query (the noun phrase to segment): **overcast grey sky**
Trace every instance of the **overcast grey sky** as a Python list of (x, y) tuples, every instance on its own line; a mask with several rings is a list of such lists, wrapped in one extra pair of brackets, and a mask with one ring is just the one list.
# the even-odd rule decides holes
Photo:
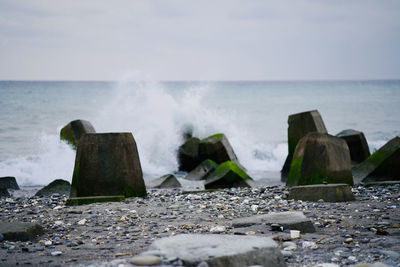
[(129, 73), (138, 73), (143, 77), (156, 80), (281, 80), (334, 79), (400, 79), (400, 1), (396, 0), (342, 0), (319, 0), (273, 1), (259, 0), (199, 1), (137, 0), (115, 1), (91, 0), (82, 1), (30, 0), (0, 0), (0, 80), (115, 80)]

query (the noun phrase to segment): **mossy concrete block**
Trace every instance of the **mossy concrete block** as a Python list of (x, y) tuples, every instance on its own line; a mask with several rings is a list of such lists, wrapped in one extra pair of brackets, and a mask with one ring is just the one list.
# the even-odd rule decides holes
[(292, 158), (296, 147), (300, 139), (304, 137), (307, 134), (311, 132), (327, 133), (326, 127), (320, 114), (317, 110), (308, 111), (295, 114), (289, 115), (288, 120), (288, 155), (284, 165), (281, 171), (281, 180), (286, 182), (290, 167)]
[(351, 169), (351, 164), (349, 148), (343, 139), (333, 136), (316, 132), (312, 132), (303, 137), (299, 142), (294, 153), (286, 186), (291, 187), (301, 185), (322, 184), (326, 182), (330, 184), (346, 184), (353, 185), (353, 179)]
[(206, 178), (219, 166), (213, 160), (207, 159), (202, 162), (194, 169), (186, 175), (185, 179), (190, 180), (198, 181), (201, 180), (206, 180)]
[(249, 182), (254, 180), (250, 176), (235, 163), (230, 161), (226, 161), (218, 166), (218, 168), (209, 175), (205, 182), (205, 189), (231, 188), (234, 187), (251, 187)]
[(381, 181), (400, 181), (400, 137), (395, 137), (374, 153), (370, 156), (363, 162), (353, 167), (353, 172), (356, 183), (380, 182)]
[(221, 134), (216, 134), (208, 137), (201, 140), (199, 146), (199, 157), (202, 161), (208, 159), (212, 160), (218, 164), (228, 161), (234, 162), (238, 165), (243, 169), (244, 169), (240, 164), (237, 157), (234, 152), (232, 147), (227, 138), (224, 134), (220, 133)]
[(6, 222), (0, 222), (0, 233), (4, 236), (4, 240), (15, 241), (31, 241), (36, 239), (36, 238), (44, 233), (44, 231), (43, 227), (37, 224), (17, 222), (8, 223)]
[(71, 185), (68, 181), (60, 179), (56, 179), (49, 184), (38, 191), (35, 195), (36, 196), (50, 196), (55, 193), (57, 193), (61, 195), (65, 195), (69, 196), (71, 187)]
[(8, 176), (6, 177), (0, 177), (0, 189), (10, 189), (19, 190), (20, 188), (17, 183), (15, 177)]
[(104, 133), (100, 134), (84, 134), (80, 140), (77, 151), (70, 194), (70, 197), (115, 196), (122, 195), (126, 197), (143, 197), (147, 195), (138, 153), (135, 141), (131, 133)]
[[(258, 265), (275, 267), (282, 266), (286, 266), (284, 259), (277, 244), (270, 237), (256, 236), (216, 235), (218, 234), (203, 235), (197, 234), (182, 234), (174, 236), (159, 239), (153, 242), (149, 249), (158, 251), (167, 258), (178, 258), (182, 261), (184, 266), (198, 266), (203, 265), (213, 267), (237, 267)], [(206, 263), (200, 264), (202, 262)]]
[(180, 182), (179, 182), (175, 176), (171, 174), (167, 174), (159, 178), (152, 180), (147, 183), (147, 186), (153, 188), (160, 188), (158, 189), (167, 188), (180, 188), (181, 186)]
[(341, 138), (345, 140), (349, 148), (350, 152), (351, 160), (357, 163), (359, 163), (363, 161), (370, 156), (370, 153), (368, 145), (365, 137), (363, 133), (364, 132), (357, 131), (352, 129), (348, 129), (341, 132), (336, 135), (336, 136)]
[(0, 188), (0, 197), (10, 197), (11, 196), (7, 189), (4, 188)]
[(355, 198), (353, 194), (349, 185), (345, 184), (325, 184), (321, 185), (317, 185), (299, 186), (291, 187), (289, 195), (289, 199), (308, 201), (318, 201), (321, 199), (327, 202), (340, 202), (355, 201)]
[(273, 212), (266, 214), (258, 215), (254, 216), (235, 219), (232, 222), (232, 227), (236, 228), (241, 227), (247, 227), (255, 225), (259, 225), (264, 224), (269, 225), (274, 224), (278, 224), (284, 227), (284, 229), (297, 230), (301, 231), (303, 233), (311, 233), (315, 232), (315, 228), (311, 221), (301, 212), (295, 211), (297, 212), (288, 211), (286, 212)]
[(103, 196), (83, 197), (73, 197), (68, 199), (66, 203), (67, 206), (88, 205), (87, 204), (97, 203), (114, 202), (120, 202), (125, 200), (125, 196), (119, 195), (121, 196)]
[(200, 139), (195, 137), (190, 137), (192, 138), (189, 138), (180, 146), (178, 150), (178, 154), (179, 170), (182, 171), (186, 171), (188, 172), (192, 170), (201, 162), (199, 158), (199, 147)]
[(68, 142), (69, 143), (76, 149), (77, 146), (82, 135), (88, 133), (96, 133), (95, 129), (89, 121), (81, 120), (74, 120), (69, 123), (64, 127), (61, 129), (60, 134), (60, 139)]

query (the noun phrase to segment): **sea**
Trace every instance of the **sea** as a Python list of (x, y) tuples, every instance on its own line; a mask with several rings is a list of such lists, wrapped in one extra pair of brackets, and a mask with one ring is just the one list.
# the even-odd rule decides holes
[(279, 172), (287, 155), (287, 119), (290, 114), (317, 109), (320, 113), (330, 134), (335, 135), (344, 129), (354, 129), (364, 132), (372, 152), (400, 133), (400, 80), (346, 81), (251, 81), (169, 82), (122, 80), (113, 82), (49, 81), (0, 81), (0, 176), (14, 176), (21, 186), (34, 186), (45, 185), (58, 178), (71, 181), (76, 153), (67, 143), (60, 141), (59, 134), (61, 128), (74, 119), (90, 120), (97, 132), (131, 132), (136, 140), (145, 181), (170, 173), (176, 173), (178, 169), (177, 151), (183, 140), (182, 133), (190, 127), (193, 131), (193, 135), (202, 138), (217, 133), (224, 133), (228, 138), (239, 160), (254, 179), (266, 179), (272, 183), (280, 183)]

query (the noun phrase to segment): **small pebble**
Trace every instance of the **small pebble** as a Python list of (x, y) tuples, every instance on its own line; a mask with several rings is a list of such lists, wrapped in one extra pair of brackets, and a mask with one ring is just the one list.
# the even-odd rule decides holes
[(152, 266), (161, 264), (161, 262), (162, 262), (160, 257), (152, 255), (147, 255), (143, 256), (136, 256), (132, 258), (131, 257), (130, 263), (140, 266)]

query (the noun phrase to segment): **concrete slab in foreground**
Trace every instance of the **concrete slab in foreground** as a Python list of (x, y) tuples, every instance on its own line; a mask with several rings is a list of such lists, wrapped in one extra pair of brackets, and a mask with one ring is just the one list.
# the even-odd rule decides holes
[(196, 266), (202, 261), (207, 262), (209, 267), (238, 267), (254, 265), (271, 266), (286, 266), (282, 255), (277, 245), (271, 238), (255, 236), (211, 235), (182, 234), (157, 240), (151, 245), (150, 249), (158, 250), (167, 258), (177, 257), (182, 260), (185, 266)]
[(33, 240), (40, 235), (44, 233), (43, 229), (40, 225), (36, 224), (29, 223), (15, 222), (10, 223), (4, 222), (0, 222), (0, 233), (4, 236), (4, 240), (17, 241), (24, 241)]
[(267, 225), (274, 224), (278, 224), (284, 227), (284, 229), (299, 230), (303, 233), (310, 233), (315, 232), (314, 226), (310, 220), (301, 212), (272, 212), (272, 213), (254, 216), (236, 219), (232, 221), (232, 227), (246, 227), (254, 225), (261, 224), (265, 223)]

